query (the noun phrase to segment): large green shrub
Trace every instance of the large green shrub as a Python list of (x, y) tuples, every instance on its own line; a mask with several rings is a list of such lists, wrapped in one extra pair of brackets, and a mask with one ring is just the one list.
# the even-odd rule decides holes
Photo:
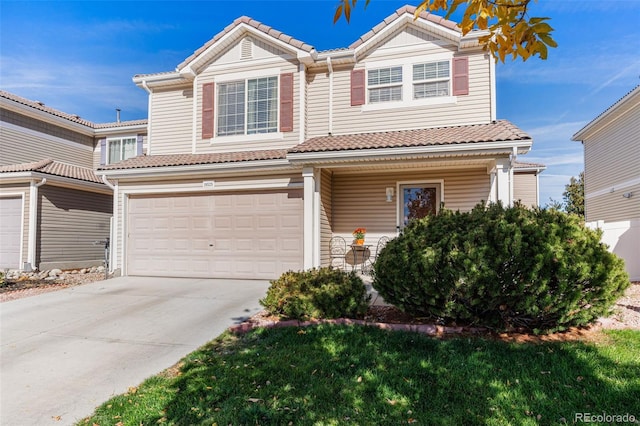
[(412, 222), (399, 237), (391, 241), (381, 253), (374, 266), (374, 287), (386, 301), (415, 316), (478, 324), (501, 330), (521, 328), (537, 331), (553, 331), (587, 324), (607, 313), (629, 284), (622, 260), (610, 253), (600, 241), (600, 233), (586, 228), (579, 217), (550, 209), (528, 209), (518, 205), (506, 209), (498, 203), (486, 207), (480, 204), (468, 213), (452, 212), (444, 209), (437, 215)]
[(299, 272), (289, 271), (280, 276), (277, 280), (272, 281), (265, 298), (259, 301), (270, 313), (287, 318), (296, 319), (354, 317), (362, 316), (367, 310), (370, 298), (361, 279), (355, 272), (347, 273), (340, 270), (329, 268), (320, 268)]

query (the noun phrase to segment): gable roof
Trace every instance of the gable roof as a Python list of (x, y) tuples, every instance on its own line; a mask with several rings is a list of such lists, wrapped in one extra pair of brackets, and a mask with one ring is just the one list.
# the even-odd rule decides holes
[(630, 91), (608, 108), (573, 135), (571, 140), (576, 141), (583, 141), (591, 130), (597, 128), (601, 125), (604, 124), (608, 117), (617, 112), (625, 103), (632, 101), (637, 97), (640, 103), (640, 85), (638, 85)]
[(485, 142), (520, 141), (531, 141), (530, 136), (507, 120), (501, 120), (487, 124), (453, 126), (411, 130), (356, 134), (332, 136), (333, 135), (312, 138), (289, 150), (290, 153), (301, 153), (356, 150), (390, 148), (469, 144)]
[(146, 74), (136, 74), (132, 80), (139, 86), (144, 88), (144, 83), (152, 83), (159, 86), (178, 84), (184, 84), (192, 80), (199, 69), (216, 55), (247, 33), (252, 34), (295, 54), (300, 61), (310, 66), (323, 64), (328, 57), (339, 59), (341, 63), (356, 61), (356, 55), (361, 55), (373, 48), (396, 29), (406, 25), (413, 25), (458, 44), (462, 48), (478, 46), (478, 37), (487, 33), (486, 31), (474, 30), (465, 36), (456, 22), (428, 12), (422, 12), (415, 17), (416, 7), (405, 4), (347, 47), (339, 47), (318, 51), (311, 45), (286, 34), (248, 16), (239, 17), (194, 52), (177, 66), (174, 71)]
[(92, 169), (60, 162), (49, 159), (39, 160), (34, 162), (0, 166), (0, 174), (6, 173), (29, 172), (35, 172), (83, 181), (103, 184), (100, 178), (96, 175)]

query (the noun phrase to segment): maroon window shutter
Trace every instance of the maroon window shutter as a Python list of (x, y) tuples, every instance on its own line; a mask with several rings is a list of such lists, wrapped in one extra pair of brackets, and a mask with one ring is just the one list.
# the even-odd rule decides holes
[(293, 79), (293, 73), (280, 74), (280, 132), (289, 132), (293, 131), (293, 122), (294, 118), (293, 107), (294, 88)]
[(362, 69), (358, 70), (351, 70), (351, 106), (364, 105), (365, 103), (365, 70)]
[(453, 58), (453, 96), (464, 95), (469, 95), (469, 76), (468, 57), (461, 57), (459, 58)]
[(202, 139), (209, 139), (214, 137), (214, 106), (215, 100), (214, 93), (215, 83), (205, 83), (202, 88), (203, 92), (202, 97)]

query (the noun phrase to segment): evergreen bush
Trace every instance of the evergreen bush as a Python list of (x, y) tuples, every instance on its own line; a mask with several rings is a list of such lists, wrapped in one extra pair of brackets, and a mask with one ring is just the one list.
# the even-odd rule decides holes
[(271, 281), (266, 297), (259, 301), (271, 314), (279, 315), (284, 318), (305, 320), (312, 318), (322, 318), (327, 319), (344, 317), (355, 318), (364, 315), (368, 308), (370, 298), (362, 280), (355, 272), (347, 273), (337, 269), (329, 268), (320, 268), (297, 272), (290, 271), (283, 274), (277, 280)]
[(579, 216), (550, 209), (528, 209), (520, 205), (507, 208), (498, 203), (487, 206), (478, 205), (468, 213), (454, 212), (444, 209), (437, 215), (414, 221), (381, 252), (374, 266), (374, 287), (386, 301), (415, 316), (482, 325), (501, 330), (525, 329), (537, 332), (561, 330), (571, 326), (581, 326), (609, 313), (612, 306), (630, 284), (622, 260), (608, 251), (600, 241), (600, 232), (586, 228)]

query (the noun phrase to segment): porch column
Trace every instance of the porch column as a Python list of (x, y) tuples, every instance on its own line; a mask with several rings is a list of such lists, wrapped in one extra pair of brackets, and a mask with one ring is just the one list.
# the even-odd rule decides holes
[(497, 159), (494, 171), (495, 175), (495, 184), (496, 192), (494, 201), (501, 201), (504, 206), (510, 206), (512, 203), (513, 192), (512, 171), (511, 163), (510, 159), (507, 158), (503, 159)]
[(314, 267), (316, 240), (315, 212), (316, 208), (316, 175), (313, 167), (303, 167), (304, 190), (303, 197), (304, 195), (303, 232), (304, 241), (303, 246), (303, 268), (306, 270)]

